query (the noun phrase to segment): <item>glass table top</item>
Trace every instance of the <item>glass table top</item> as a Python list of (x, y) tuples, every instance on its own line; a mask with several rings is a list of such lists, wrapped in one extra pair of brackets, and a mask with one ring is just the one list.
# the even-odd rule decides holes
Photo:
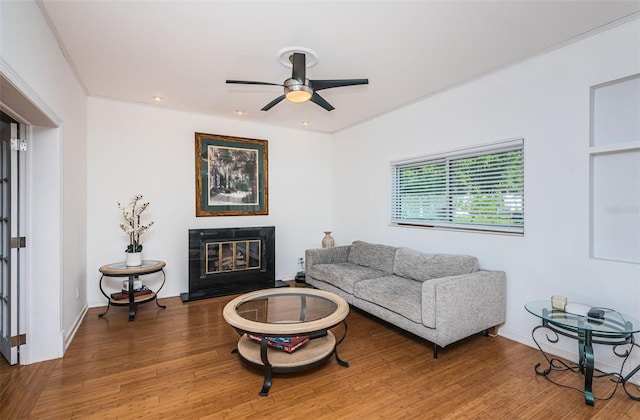
[(539, 300), (526, 303), (524, 308), (531, 314), (558, 326), (578, 330), (591, 330), (595, 332), (606, 334), (628, 334), (640, 332), (640, 321), (630, 316), (609, 308), (593, 307), (595, 309), (600, 309), (604, 311), (604, 319), (578, 315), (552, 308), (550, 300)]
[(99, 271), (105, 275), (109, 276), (122, 277), (132, 275), (138, 275), (150, 274), (162, 270), (165, 266), (165, 262), (156, 260), (143, 260), (141, 266), (127, 266), (125, 261), (105, 265), (99, 268)]
[(238, 315), (247, 320), (263, 323), (284, 323), (291, 324), (314, 321), (324, 318), (334, 313), (338, 307), (336, 302), (327, 298), (320, 296), (284, 292), (284, 293), (267, 296), (257, 296), (241, 303), (235, 308)]
[(292, 335), (322, 331), (332, 328), (345, 320), (349, 312), (349, 305), (346, 300), (335, 294), (321, 290), (306, 288), (270, 288), (252, 292), (238, 296), (226, 304), (223, 310), (223, 316), (226, 321), (235, 328), (247, 332), (251, 332), (259, 334)]
[(121, 261), (123, 262), (118, 262), (106, 265), (106, 268), (113, 270), (123, 270), (140, 269), (138, 268), (144, 269), (148, 268), (153, 267), (159, 264), (161, 262), (154, 260), (143, 260), (140, 266), (127, 266), (125, 261)]

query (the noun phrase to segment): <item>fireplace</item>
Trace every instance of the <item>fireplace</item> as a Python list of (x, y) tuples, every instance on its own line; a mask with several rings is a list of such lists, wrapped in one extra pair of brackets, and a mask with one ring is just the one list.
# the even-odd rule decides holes
[(182, 301), (187, 301), (247, 292), (276, 286), (275, 275), (275, 226), (263, 227), (231, 228), (209, 229), (189, 229), (189, 292), (181, 294)]

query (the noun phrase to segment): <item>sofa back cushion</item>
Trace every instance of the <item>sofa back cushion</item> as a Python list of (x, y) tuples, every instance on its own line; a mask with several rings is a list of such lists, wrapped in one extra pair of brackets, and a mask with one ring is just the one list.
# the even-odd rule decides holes
[(394, 257), (398, 248), (390, 246), (378, 244), (373, 244), (361, 241), (354, 241), (351, 246), (348, 258), (349, 262), (360, 265), (369, 267), (389, 273), (393, 272), (394, 264)]
[(393, 273), (397, 275), (423, 281), (435, 278), (473, 273), (479, 270), (479, 263), (476, 257), (466, 255), (448, 254), (435, 254), (425, 253), (407, 248), (399, 248), (396, 253), (393, 270)]

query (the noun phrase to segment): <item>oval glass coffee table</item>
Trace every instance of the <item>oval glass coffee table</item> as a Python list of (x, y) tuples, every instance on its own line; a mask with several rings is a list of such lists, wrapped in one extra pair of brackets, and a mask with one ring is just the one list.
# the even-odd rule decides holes
[[(343, 298), (332, 293), (314, 289), (298, 288), (260, 290), (242, 295), (229, 302), (223, 310), (223, 317), (241, 336), (235, 350), (245, 364), (264, 370), (264, 380), (260, 395), (267, 396), (271, 385), (272, 373), (296, 372), (317, 367), (333, 356), (341, 366), (348, 367), (348, 363), (339, 358), (337, 348), (346, 337), (347, 327), (345, 319), (349, 312), (349, 305)], [(285, 342), (298, 337), (309, 337), (309, 341), (291, 353), (271, 347), (274, 341)], [(329, 329), (343, 323), (344, 331), (341, 338), (337, 339)]]

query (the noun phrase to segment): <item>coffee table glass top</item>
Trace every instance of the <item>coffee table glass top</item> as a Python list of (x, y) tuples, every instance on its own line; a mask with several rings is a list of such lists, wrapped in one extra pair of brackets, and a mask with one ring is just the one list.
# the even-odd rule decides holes
[(223, 316), (228, 323), (239, 329), (256, 333), (293, 335), (293, 334), (313, 332), (331, 328), (345, 319), (349, 311), (349, 305), (343, 298), (332, 293), (320, 290), (303, 288), (279, 288), (260, 290), (242, 295), (229, 302), (223, 310)]
[(553, 324), (572, 329), (591, 330), (598, 333), (609, 334), (630, 334), (640, 332), (640, 321), (630, 316), (608, 308), (597, 308), (604, 310), (604, 318), (602, 319), (588, 317), (574, 314), (560, 310), (552, 309), (550, 300), (539, 300), (526, 303), (524, 308), (530, 313)]
[(296, 323), (313, 321), (324, 318), (332, 314), (338, 307), (337, 303), (322, 296), (294, 294), (288, 294), (284, 293), (271, 296), (266, 296), (262, 297), (258, 296), (243, 302), (236, 307), (237, 313), (242, 317), (248, 320), (264, 323)]

